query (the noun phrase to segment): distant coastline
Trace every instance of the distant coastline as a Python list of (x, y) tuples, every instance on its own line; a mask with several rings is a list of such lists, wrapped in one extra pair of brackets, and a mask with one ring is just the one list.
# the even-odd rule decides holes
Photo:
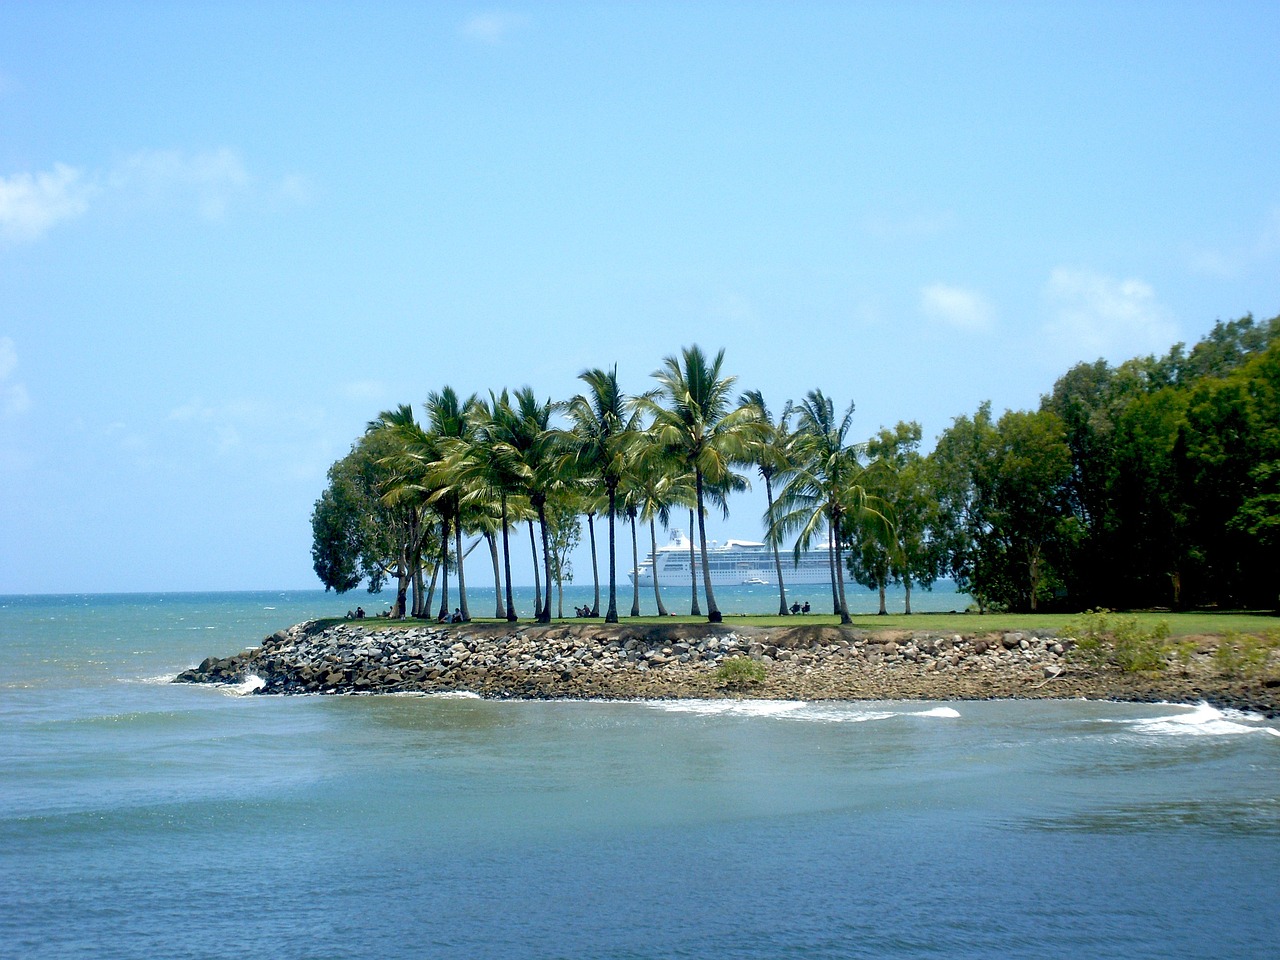
[[(695, 623), (605, 625), (599, 622), (541, 625), (391, 623), (379, 619), (363, 621), (308, 621), (274, 633), (259, 646), (228, 657), (211, 657), (176, 678), (178, 682), (251, 684), (254, 693), (267, 694), (437, 693), (466, 692), (489, 698), (576, 699), (751, 698), (810, 700), (961, 700), (1027, 698), (1077, 698), (1190, 703), (1203, 702), (1280, 717), (1280, 687), (1269, 664), (1248, 672), (1223, 670), (1216, 638), (1198, 638), (1155, 670), (1128, 672), (1079, 658), (1072, 639), (1037, 630), (959, 633), (922, 630), (868, 630), (819, 624), (773, 627)], [(728, 660), (748, 660), (760, 666), (761, 679), (733, 681), (722, 668)]]

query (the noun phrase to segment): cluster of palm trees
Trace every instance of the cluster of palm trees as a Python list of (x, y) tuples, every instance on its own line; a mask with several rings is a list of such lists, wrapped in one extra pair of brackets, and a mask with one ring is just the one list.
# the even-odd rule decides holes
[[(392, 616), (429, 616), (437, 578), (443, 578), (438, 616), (450, 615), (449, 571), (457, 571), (459, 617), (469, 620), (464, 569), (464, 534), (481, 536), (489, 544), (496, 586), (496, 618), (517, 620), (511, 585), (511, 530), (527, 522), (535, 564), (535, 619), (551, 621), (553, 568), (561, 559), (554, 545), (557, 525), (587, 517), (595, 590), (591, 616), (599, 616), (600, 590), (594, 520), (604, 518), (608, 529), (606, 622), (618, 622), (616, 522), (621, 515), (631, 522), (633, 565), (638, 558), (636, 523), (648, 523), (653, 551), (657, 551), (656, 523), (667, 525), (675, 509), (689, 509), (691, 530), (695, 523), (707, 620), (720, 621), (708, 560), (705, 518), (708, 506), (726, 513), (729, 495), (748, 486), (740, 469), (754, 467), (765, 482), (768, 506), (764, 520), (778, 576), (780, 615), (788, 613), (780, 543), (792, 536), (795, 558), (823, 535), (831, 546), (833, 609), (847, 623), (841, 543), (852, 529), (852, 518), (891, 533), (886, 505), (867, 492), (866, 477), (880, 465), (863, 463), (857, 447), (846, 442), (853, 406), (839, 419), (832, 402), (816, 389), (774, 417), (758, 390), (734, 396), (735, 377), (723, 374), (723, 349), (712, 358), (695, 345), (667, 358), (653, 375), (658, 385), (648, 392), (627, 396), (618, 382), (617, 369), (590, 369), (579, 375), (584, 390), (566, 402), (539, 399), (530, 387), (462, 399), (448, 386), (427, 396), (422, 423), (405, 404), (370, 421), (364, 439), (377, 466), (373, 491), (385, 517), (394, 517), (394, 534), (380, 538), (378, 569), (398, 582)], [(317, 571), (328, 587), (349, 588), (354, 582), (331, 583), (317, 558)], [(653, 587), (659, 615), (667, 615), (656, 574)], [(701, 615), (695, 576), (690, 613)], [(639, 584), (633, 585), (632, 615), (639, 615)]]

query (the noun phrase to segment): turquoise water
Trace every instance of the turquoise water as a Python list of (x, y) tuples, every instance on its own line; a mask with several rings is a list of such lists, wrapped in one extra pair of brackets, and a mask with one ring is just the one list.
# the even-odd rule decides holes
[(1280, 922), (1280, 724), (1203, 707), (1072, 702), (908, 703), (511, 703), (456, 697), (259, 697), (162, 682), (210, 653), (233, 653), (287, 622), (343, 611), (353, 601), (317, 593), (0, 598), (0, 956), (30, 958), (733, 957), (1275, 957)]

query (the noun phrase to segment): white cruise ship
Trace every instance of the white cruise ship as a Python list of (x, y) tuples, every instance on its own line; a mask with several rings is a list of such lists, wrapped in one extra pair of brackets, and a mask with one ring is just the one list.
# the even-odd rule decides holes
[[(712, 585), (741, 584), (776, 585), (777, 579), (772, 549), (764, 542), (731, 539), (722, 544), (712, 540), (707, 549)], [(639, 569), (629, 573), (632, 582), (652, 587), (656, 567), (660, 587), (691, 587), (690, 542), (681, 529), (673, 529), (671, 541), (639, 564)], [(786, 585), (831, 583), (828, 543), (824, 542), (801, 554), (798, 566), (791, 549), (781, 549), (782, 574)], [(701, 559), (695, 544), (692, 554), (699, 584), (701, 584)], [(846, 569), (845, 582), (853, 582)]]

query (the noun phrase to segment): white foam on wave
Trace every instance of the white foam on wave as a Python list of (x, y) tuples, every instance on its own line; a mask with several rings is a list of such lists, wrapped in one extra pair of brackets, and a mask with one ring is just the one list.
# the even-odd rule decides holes
[(226, 692), (235, 696), (242, 696), (250, 694), (266, 686), (265, 681), (259, 676), (250, 674), (242, 683), (229, 686), (225, 688)]
[(951, 707), (937, 707), (922, 711), (898, 710), (852, 702), (819, 702), (772, 700), (665, 700), (643, 701), (646, 706), (668, 712), (716, 716), (746, 717), (817, 723), (857, 723), (882, 720), (903, 716), (934, 718), (957, 718), (961, 715)]
[(1128, 722), (1132, 729), (1143, 734), (1185, 736), (1229, 736), (1264, 732), (1279, 737), (1280, 731), (1263, 723), (1261, 717), (1232, 710), (1224, 710), (1205, 703), (1201, 703), (1193, 707), (1183, 709), (1188, 711), (1165, 716), (1137, 719)]
[(781, 716), (804, 707), (806, 702), (800, 701), (764, 700), (711, 700), (690, 699), (686, 700), (659, 700), (643, 701), (644, 705), (667, 712), (706, 715), (721, 715), (767, 717)]
[(922, 717), (952, 719), (960, 718), (961, 714), (953, 708), (949, 707), (937, 707), (926, 710), (913, 713), (912, 716)]
[(424, 694), (429, 698), (434, 699), (457, 699), (476, 700), (483, 699), (480, 694), (469, 691), (441, 691)]
[(151, 677), (129, 678), (122, 678), (122, 682), (155, 685), (168, 684), (173, 682), (179, 674), (165, 674)]

